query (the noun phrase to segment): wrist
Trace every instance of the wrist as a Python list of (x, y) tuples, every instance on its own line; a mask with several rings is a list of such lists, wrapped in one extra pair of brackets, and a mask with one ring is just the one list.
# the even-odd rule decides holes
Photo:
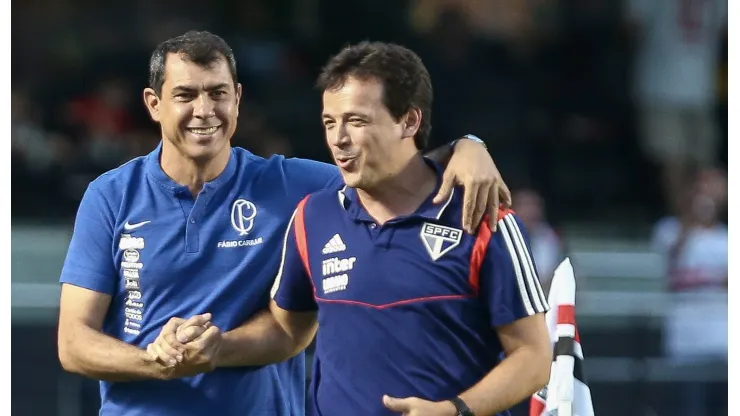
[(161, 364), (155, 363), (158, 367), (157, 372), (157, 379), (163, 381), (169, 381), (175, 379), (175, 366), (167, 367)]
[(453, 406), (454, 410), (454, 416), (474, 416), (473, 412), (465, 401), (459, 396), (452, 398), (447, 401)]
[(166, 381), (171, 379), (173, 372), (172, 367), (168, 367), (164, 365), (158, 360), (153, 360), (152, 358), (146, 350), (140, 350), (139, 359), (144, 364), (144, 368), (148, 368), (147, 372), (150, 373), (150, 377), (154, 378), (154, 379)]
[(235, 365), (229, 362), (229, 352), (233, 350), (229, 347), (233, 341), (233, 337), (229, 332), (221, 333), (221, 338), (219, 347), (215, 353), (214, 362), (214, 369), (218, 367), (230, 367)]
[(458, 416), (458, 412), (454, 404), (450, 400), (446, 400), (437, 403), (442, 414), (448, 415), (451, 416)]
[(471, 134), (467, 134), (454, 141), (450, 144), (452, 149), (454, 150), (460, 142), (472, 142), (477, 144), (481, 146), (485, 149), (487, 149), (487, 147), (484, 141), (475, 135)]

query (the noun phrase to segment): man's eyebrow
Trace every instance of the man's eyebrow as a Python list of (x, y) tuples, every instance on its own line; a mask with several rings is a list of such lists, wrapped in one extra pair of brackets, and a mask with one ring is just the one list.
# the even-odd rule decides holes
[(362, 118), (363, 119), (367, 119), (370, 117), (369, 114), (365, 113), (357, 112), (346, 112), (342, 114), (342, 118), (348, 119), (354, 117)]
[[(346, 112), (341, 114), (341, 118), (347, 118), (354, 117), (367, 118), (368, 116), (367, 114), (355, 112)], [(323, 115), (322, 113), (322, 118), (334, 118), (332, 115), (324, 113)]]
[[(199, 90), (198, 86), (192, 85), (185, 85), (179, 85), (174, 87), (171, 91), (184, 92), (191, 92)], [(228, 88), (229, 84), (227, 83), (218, 83), (220, 84), (210, 85), (205, 87), (205, 91), (213, 91)]]

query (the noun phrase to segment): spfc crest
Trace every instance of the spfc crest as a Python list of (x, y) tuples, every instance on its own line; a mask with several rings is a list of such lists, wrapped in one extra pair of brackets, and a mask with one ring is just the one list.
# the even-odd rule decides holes
[(435, 261), (454, 248), (460, 243), (462, 237), (463, 231), (458, 229), (429, 223), (422, 224), (420, 236), (424, 245), (432, 259)]

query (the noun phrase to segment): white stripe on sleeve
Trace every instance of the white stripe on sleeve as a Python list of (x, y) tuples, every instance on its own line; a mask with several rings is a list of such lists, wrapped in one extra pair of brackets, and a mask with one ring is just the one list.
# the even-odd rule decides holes
[(286, 254), (288, 237), (293, 226), (294, 219), (297, 212), (297, 208), (293, 213), (291, 217), (285, 232), (282, 251), (279, 269), (276, 277), (272, 286), (270, 294), (271, 299), (273, 299), (277, 293), (280, 285), (285, 263)]
[(508, 214), (498, 222), (501, 231), (514, 269), (521, 298), (525, 309), (528, 315), (545, 312), (547, 309), (547, 303), (542, 295), (542, 291), (535, 272), (535, 268), (530, 257), (517, 223), (512, 214)]

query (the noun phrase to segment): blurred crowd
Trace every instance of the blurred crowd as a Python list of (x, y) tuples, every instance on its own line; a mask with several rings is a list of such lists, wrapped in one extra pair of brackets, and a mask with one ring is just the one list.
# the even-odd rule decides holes
[[(13, 20), (34, 23), (12, 26), (12, 210), (14, 219), (50, 220), (71, 218), (86, 184), (97, 175), (153, 148), (159, 139), (157, 128), (146, 116), (140, 93), (146, 85), (148, 56), (159, 41), (193, 28), (206, 29), (223, 36), (234, 47), (245, 94), (235, 143), (265, 157), (273, 153), (328, 160), (319, 123), (320, 99), (312, 84), (322, 63), (344, 44), (365, 39), (396, 41), (412, 48), (422, 55), (434, 82), (433, 146), (471, 132), (485, 139), (510, 186), (520, 189), (523, 204), (547, 204), (548, 219), (555, 224), (571, 221), (596, 221), (646, 225), (665, 215), (678, 215), (679, 197), (687, 192), (686, 182), (700, 170), (726, 166), (726, 6), (715, 0), (532, 0), (343, 0), (340, 7), (330, 0), (223, 0), (205, 7), (195, 1), (113, 1), (100, 3), (66, 0), (51, 3), (33, 0), (13, 3)], [(543, 231), (543, 240), (555, 240), (554, 230)]]

